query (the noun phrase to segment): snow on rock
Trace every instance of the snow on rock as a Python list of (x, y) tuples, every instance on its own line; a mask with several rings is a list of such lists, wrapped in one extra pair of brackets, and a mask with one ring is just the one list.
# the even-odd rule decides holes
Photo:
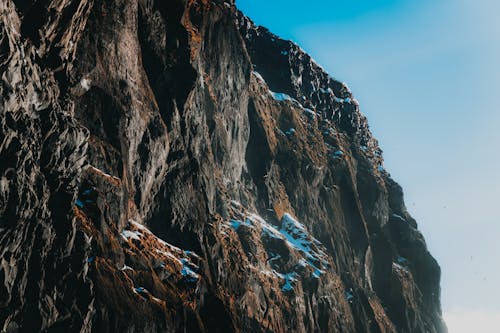
[(282, 285), (281, 290), (287, 292), (287, 291), (291, 291), (294, 289), (294, 285), (297, 280), (297, 274), (296, 272), (292, 272), (284, 274), (278, 273), (276, 272), (277, 275), (285, 281), (283, 287)]
[(300, 223), (289, 214), (285, 213), (282, 218), (281, 223), (282, 225), (279, 231), (286, 239), (290, 246), (304, 253), (308, 259), (307, 262), (314, 267), (312, 268), (318, 269), (310, 261), (320, 262), (323, 266), (328, 266), (326, 259), (326, 253), (319, 247), (323, 245), (307, 231), (304, 225)]
[(317, 116), (317, 113), (312, 110), (308, 108), (303, 108), (304, 112), (309, 116), (313, 118)]
[[(306, 115), (312, 118), (316, 117), (318, 114), (314, 111), (309, 108), (304, 107), (301, 103), (294, 98), (289, 95), (285, 93), (275, 92), (272, 91), (267, 88), (268, 91), (274, 100), (281, 102), (285, 102), (286, 101), (291, 102), (297, 107), (303, 110)], [(260, 73), (256, 71), (251, 72), (258, 80), (267, 85), (266, 81), (265, 80)], [(329, 88), (326, 90), (322, 89), (326, 92), (330, 91), (333, 95), (333, 91)], [(304, 96), (301, 97), (305, 98)]]
[(357, 105), (358, 105), (358, 102), (356, 101), (354, 102), (350, 97), (344, 98), (340, 98), (335, 96), (334, 99), (334, 101), (338, 103), (342, 103), (342, 104), (344, 103), (349, 104), (353, 103)]
[(280, 101), (297, 101), (294, 99), (288, 95), (284, 93), (279, 93), (270, 91), (270, 93), (275, 100)]
[(283, 238), (282, 234), (278, 231), (276, 227), (271, 224), (270, 224), (263, 219), (263, 218), (256, 214), (251, 213), (248, 217), (249, 221), (260, 226), (262, 231), (261, 235), (264, 236), (277, 239), (283, 239)]
[(398, 256), (396, 259), (397, 263), (402, 265), (406, 265), (408, 264), (408, 260), (405, 258), (401, 256)]
[(282, 226), (280, 230), (281, 234), (283, 234), (288, 241), (293, 247), (306, 253), (309, 253), (311, 250), (311, 244), (308, 238), (308, 234), (306, 231), (304, 226), (297, 221), (290, 215), (287, 213), (285, 213), (282, 218)]
[(124, 239), (127, 240), (131, 239), (140, 240), (142, 235), (141, 233), (137, 231), (123, 230), (121, 234)]
[[(275, 276), (281, 280), (281, 291), (288, 292), (294, 290), (297, 283), (300, 279), (309, 278), (318, 279), (326, 270), (330, 266), (327, 255), (322, 244), (310, 234), (306, 227), (298, 221), (289, 213), (285, 213), (280, 222), (281, 226), (277, 226), (268, 222), (258, 214), (247, 212), (238, 202), (234, 201), (231, 203), (234, 213), (237, 217), (229, 220), (227, 225), (238, 233), (245, 232), (241, 227), (245, 226), (246, 230), (258, 235), (260, 235), (260, 240), (265, 248), (268, 256), (267, 265), (271, 266), (264, 270), (269, 275)], [(276, 253), (280, 251), (278, 245), (280, 242), (295, 254), (286, 259), (280, 253)], [(280, 263), (285, 262), (287, 268)]]
[(181, 260), (182, 266), (181, 272), (182, 276), (186, 277), (189, 283), (190, 282), (196, 282), (199, 278), (199, 274), (197, 274), (194, 270), (196, 269), (197, 271), (198, 267), (192, 263), (186, 258), (182, 258)]
[(401, 216), (397, 214), (392, 214), (392, 217), (396, 219), (401, 222), (405, 223), (407, 222), (406, 219)]
[(323, 88), (320, 88), (320, 92), (324, 94), (333, 94), (333, 90), (329, 87), (327, 89)]
[[(202, 259), (195, 253), (191, 251), (185, 251), (164, 241), (156, 236), (147, 228), (136, 221), (130, 220), (129, 222), (128, 229), (123, 230), (121, 233), (122, 238), (128, 242), (138, 242), (152, 255), (164, 261), (159, 267), (166, 268), (165, 261), (170, 263), (169, 267), (174, 267), (187, 282), (195, 282), (199, 280), (201, 276), (196, 272), (199, 270), (199, 266), (192, 261)], [(131, 268), (125, 265), (121, 270), (123, 271)]]
[(132, 290), (134, 293), (135, 294), (139, 295), (141, 298), (145, 299), (159, 303), (163, 302), (162, 300), (154, 296), (145, 288), (141, 286), (137, 287), (133, 287)]
[(133, 268), (129, 266), (124, 264), (122, 268), (119, 270), (123, 271), (130, 270), (130, 271), (134, 271), (134, 270)]
[(394, 269), (400, 272), (405, 273), (409, 272), (407, 267), (404, 266), (400, 264), (393, 262), (392, 265)]
[(243, 222), (238, 220), (230, 220), (230, 223), (232, 227), (236, 230), (238, 230), (238, 229), (241, 225), (242, 223), (243, 225)]
[(266, 82), (260, 73), (256, 71), (252, 71), (252, 74), (261, 81), (265, 83)]
[(91, 80), (86, 78), (82, 78), (80, 82), (81, 87), (86, 91), (90, 90), (91, 86)]
[(353, 290), (351, 289), (344, 291), (345, 299), (350, 303), (352, 303), (354, 299), (354, 297)]

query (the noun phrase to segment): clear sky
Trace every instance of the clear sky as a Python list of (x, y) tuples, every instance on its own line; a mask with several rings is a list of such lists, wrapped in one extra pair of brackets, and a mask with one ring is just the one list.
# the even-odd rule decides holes
[(500, 42), (500, 0), (494, 0), (264, 0), (237, 0), (238, 6), (257, 23), (265, 26), (275, 33), (299, 44), (334, 77), (348, 84), (361, 105), (361, 110), (367, 115), (372, 130), (384, 151), (385, 167), (404, 188), (407, 207), (418, 222), (430, 250), (440, 263), (442, 270), (442, 296), (443, 312), (451, 333), (500, 333), (500, 220), (498, 211), (500, 207)]

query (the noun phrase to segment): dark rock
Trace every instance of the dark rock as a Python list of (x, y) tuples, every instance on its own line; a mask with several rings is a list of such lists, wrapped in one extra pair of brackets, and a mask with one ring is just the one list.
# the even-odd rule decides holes
[(382, 153), (348, 87), (332, 78), (296, 45), (258, 27), (235, 8), (232, 2), (197, 0), (182, 1), (3, 0), (0, 6), (0, 331), (7, 332), (446, 332), (440, 309), (439, 291), (440, 268), (427, 250), (424, 240), (404, 205), (402, 190), (382, 167)]

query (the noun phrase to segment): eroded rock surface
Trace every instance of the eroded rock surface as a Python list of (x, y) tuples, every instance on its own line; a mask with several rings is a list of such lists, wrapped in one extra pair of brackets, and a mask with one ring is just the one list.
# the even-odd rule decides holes
[(251, 22), (229, 2), (200, 0), (1, 0), (0, 7), (0, 331), (4, 332), (446, 332), (440, 311), (439, 267), (426, 248), (425, 242), (404, 205), (402, 190), (382, 167), (382, 153), (347, 85), (333, 79), (295, 44), (283, 40)]

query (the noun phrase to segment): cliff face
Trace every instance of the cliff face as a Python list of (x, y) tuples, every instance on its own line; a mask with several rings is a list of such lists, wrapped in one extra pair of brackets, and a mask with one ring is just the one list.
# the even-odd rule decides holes
[(1, 0), (0, 11), (0, 331), (9, 332), (445, 332), (439, 301), (440, 268), (428, 252), (423, 238), (404, 205), (402, 191), (383, 168), (381, 151), (347, 86), (333, 79), (295, 44), (278, 38), (237, 11), (233, 3), (203, 0)]

